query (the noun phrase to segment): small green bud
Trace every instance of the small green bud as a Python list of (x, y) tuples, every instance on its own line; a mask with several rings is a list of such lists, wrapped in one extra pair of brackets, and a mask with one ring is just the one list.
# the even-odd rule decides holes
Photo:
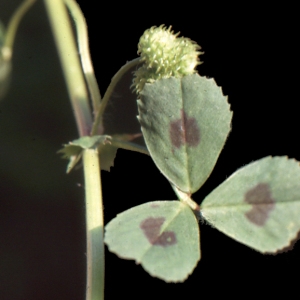
[(152, 27), (144, 32), (140, 39), (138, 46), (138, 53), (141, 57), (142, 66), (135, 72), (133, 85), (138, 94), (140, 93), (146, 83), (151, 83), (162, 78), (176, 77), (178, 78), (195, 73), (195, 67), (201, 63), (199, 60), (198, 56), (204, 52), (197, 51), (202, 48), (196, 43), (188, 38), (180, 37), (178, 38), (179, 33), (175, 34), (171, 30), (171, 26), (167, 29), (163, 24), (159, 27)]

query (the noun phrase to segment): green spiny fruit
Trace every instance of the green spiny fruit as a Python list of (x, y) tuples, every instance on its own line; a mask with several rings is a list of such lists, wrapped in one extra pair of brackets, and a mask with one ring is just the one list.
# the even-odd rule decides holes
[(179, 33), (175, 34), (171, 30), (171, 26), (167, 29), (163, 24), (159, 27), (152, 27), (144, 32), (140, 39), (138, 46), (138, 53), (141, 57), (142, 66), (135, 72), (134, 76), (133, 85), (137, 93), (140, 93), (146, 83), (151, 83), (159, 79), (173, 77), (180, 78), (187, 75), (195, 73), (195, 67), (201, 63), (199, 60), (198, 56), (204, 52), (197, 51), (201, 49), (201, 47), (188, 38), (178, 37)]

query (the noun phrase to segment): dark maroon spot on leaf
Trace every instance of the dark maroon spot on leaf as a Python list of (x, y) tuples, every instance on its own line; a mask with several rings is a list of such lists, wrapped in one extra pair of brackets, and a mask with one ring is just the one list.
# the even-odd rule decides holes
[(152, 203), (150, 207), (153, 208), (158, 208), (159, 206), (159, 204), (153, 203), (153, 205)]
[(253, 188), (248, 191), (245, 195), (245, 201), (253, 206), (251, 210), (245, 213), (245, 214), (249, 221), (259, 226), (263, 226), (267, 220), (271, 211), (275, 208), (275, 202), (272, 197), (270, 189), (268, 184), (264, 183), (260, 183)]
[(182, 110), (181, 111), (181, 118), (170, 123), (170, 129), (169, 129), (171, 141), (173, 145), (177, 148), (178, 148), (182, 147), (180, 146), (186, 144), (189, 146), (194, 147), (198, 146), (198, 145), (200, 141), (200, 132), (199, 127), (195, 118), (191, 117), (189, 118), (186, 113)]
[(160, 229), (165, 220), (166, 219), (162, 217), (154, 218), (151, 217), (146, 219), (141, 222), (140, 227), (151, 244), (164, 247), (172, 245), (176, 243), (177, 242), (175, 233), (172, 231), (166, 231), (161, 234), (160, 233)]

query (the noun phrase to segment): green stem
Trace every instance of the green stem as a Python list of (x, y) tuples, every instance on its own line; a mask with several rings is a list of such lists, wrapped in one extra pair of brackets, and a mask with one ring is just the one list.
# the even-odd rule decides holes
[(14, 13), (9, 22), (6, 33), (5, 38), (5, 40), (2, 51), (4, 60), (10, 60), (12, 53), (13, 44), (15, 39), (17, 29), (19, 24), (21, 20), (24, 15), (34, 3), (37, 0), (25, 0), (17, 9)]
[(89, 135), (92, 125), (92, 116), (89, 104), (89, 100), (85, 82), (80, 62), (79, 60), (77, 48), (75, 43), (70, 22), (65, 5), (64, 5), (63, 0), (44, 0), (45, 2), (51, 25), (61, 62), (71, 102), (80, 136), (84, 136)]
[(87, 25), (83, 14), (80, 8), (77, 3), (73, 0), (64, 0), (64, 1), (68, 8), (75, 22), (76, 31), (77, 35), (77, 41), (80, 54), (81, 62), (84, 74), (89, 91), (92, 103), (94, 115), (98, 111), (101, 99), (99, 88), (97, 82), (94, 72), (89, 50), (88, 38)]
[(111, 146), (115, 146), (115, 147), (124, 149), (132, 151), (135, 151), (140, 153), (149, 155), (149, 152), (146, 147), (143, 146), (138, 144), (126, 141), (124, 141), (116, 139), (113, 138), (111, 141)]
[[(104, 300), (104, 252), (103, 229), (103, 217), (102, 198), (99, 155), (96, 149), (85, 149), (83, 155), (83, 161), (85, 181), (86, 203), (86, 213), (87, 247), (87, 281), (86, 300)], [(84, 136), (89, 135), (92, 127), (92, 114), (90, 109), (88, 95), (85, 82), (76, 47), (69, 18), (63, 0), (44, 0), (51, 24), (67, 86), (77, 125), (80, 136)]]
[(84, 150), (83, 159), (85, 180), (86, 202), (86, 216), (87, 238), (87, 281), (86, 300), (99, 300), (104, 299), (104, 252), (103, 229), (103, 218), (102, 195), (100, 172), (99, 157), (97, 150), (91, 149)]
[(137, 58), (133, 60), (126, 63), (114, 76), (111, 81), (110, 85), (109, 85), (101, 102), (99, 108), (95, 117), (95, 119), (92, 130), (91, 135), (93, 135), (97, 133), (99, 126), (102, 128), (102, 117), (105, 109), (110, 98), (112, 93), (113, 93), (115, 87), (123, 75), (129, 70), (135, 66), (140, 62), (140, 58)]
[(172, 187), (177, 196), (178, 196), (179, 200), (183, 202), (189, 206), (190, 206), (191, 209), (194, 210), (198, 211), (199, 210), (199, 206), (195, 201), (191, 199), (191, 195), (181, 191), (175, 185), (171, 184)]

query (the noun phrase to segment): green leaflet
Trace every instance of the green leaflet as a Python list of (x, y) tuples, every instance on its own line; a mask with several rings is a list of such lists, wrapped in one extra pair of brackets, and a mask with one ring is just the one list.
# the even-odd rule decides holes
[(70, 145), (77, 146), (83, 149), (89, 149), (93, 148), (94, 149), (98, 147), (101, 144), (111, 143), (108, 141), (110, 140), (110, 136), (106, 135), (96, 135), (94, 136), (84, 136), (69, 143)]
[[(110, 143), (110, 141), (111, 137), (107, 135), (98, 135), (96, 136), (85, 136), (78, 139), (74, 140), (68, 144), (64, 145), (64, 148), (60, 149), (57, 153), (61, 153), (63, 154), (62, 158), (69, 159), (69, 162), (67, 168), (67, 173), (69, 173), (81, 159), (83, 151), (83, 149), (87, 149), (92, 148), (94, 149), (99, 147), (102, 144)], [(111, 158), (114, 159), (114, 156)]]
[(300, 191), (299, 187), (300, 179), (300, 171), (299, 162), (285, 157), (266, 157), (248, 165), (240, 169), (219, 186), (210, 194), (206, 197), (201, 206), (201, 211), (204, 218), (219, 230), (240, 242), (264, 253), (269, 252), (277, 252), (290, 246), (291, 242), (297, 237), (297, 234), (300, 230), (300, 219), (299, 215), (300, 207)]
[(61, 149), (57, 152), (63, 154), (62, 158), (69, 159), (69, 163), (67, 167), (67, 174), (75, 167), (82, 157), (83, 149), (98, 148), (98, 150), (101, 166), (101, 170), (110, 171), (110, 168), (114, 165), (114, 161), (118, 148), (121, 148), (129, 150), (136, 151), (146, 154), (149, 154), (146, 148), (138, 144), (130, 142), (140, 134), (120, 134), (110, 136), (106, 135), (86, 136), (80, 138), (73, 141), (66, 145)]
[(130, 209), (120, 214), (106, 225), (105, 242), (111, 251), (123, 258), (130, 259), (134, 259), (137, 263), (141, 263), (144, 269), (152, 275), (168, 282), (177, 282), (184, 281), (192, 272), (200, 258), (199, 237), (199, 229), (197, 221), (191, 209), (186, 205), (178, 201), (156, 201), (140, 205)]
[(213, 79), (208, 79), (197, 74), (193, 74), (180, 78), (170, 78), (158, 80), (151, 84), (146, 84), (138, 99), (139, 119), (147, 147), (156, 165), (167, 178), (171, 182), (181, 190), (187, 193), (192, 193), (198, 190), (209, 176), (223, 147), (230, 129), (232, 113), (227, 102), (227, 97), (223, 96), (221, 88), (217, 86)]

